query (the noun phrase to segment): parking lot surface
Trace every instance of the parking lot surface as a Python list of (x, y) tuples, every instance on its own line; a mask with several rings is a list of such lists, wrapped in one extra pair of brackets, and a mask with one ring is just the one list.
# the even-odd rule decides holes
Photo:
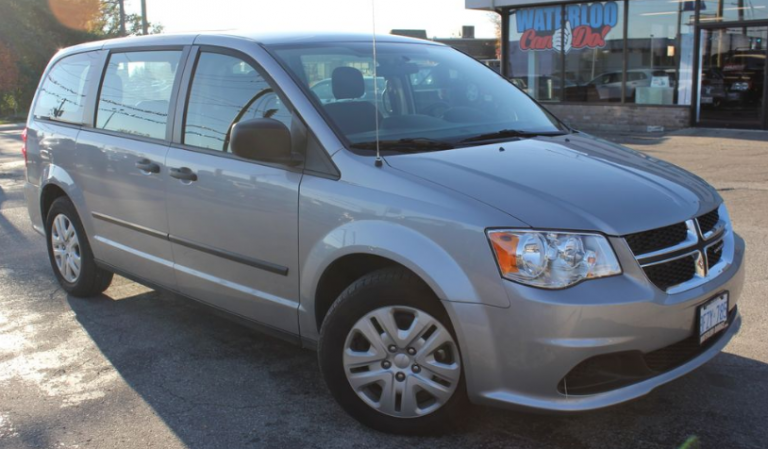
[(665, 135), (607, 136), (651, 155), (681, 165), (712, 183), (726, 200), (736, 230), (747, 240), (747, 284), (738, 305), (744, 318), (741, 332), (722, 353), (701, 369), (638, 400), (605, 410), (568, 416), (537, 415), (473, 406), (462, 424), (434, 437), (402, 437), (382, 434), (363, 427), (337, 407), (321, 379), (315, 354), (233, 323), (197, 303), (117, 278), (105, 295), (85, 300), (67, 296), (57, 285), (46, 255), (44, 238), (31, 229), (23, 196), (24, 165), (20, 152), (20, 129), (3, 126), (0, 130), (0, 448), (235, 448), (239, 447), (322, 448), (370, 447), (429, 448), (677, 448), (690, 436), (697, 436), (703, 448), (768, 448), (768, 133), (695, 129)]

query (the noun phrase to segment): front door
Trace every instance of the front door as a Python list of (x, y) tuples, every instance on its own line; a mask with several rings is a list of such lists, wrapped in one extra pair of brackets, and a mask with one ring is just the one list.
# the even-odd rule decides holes
[(766, 70), (766, 46), (768, 39), (768, 25), (746, 26), (714, 28), (705, 28), (701, 30), (701, 62), (699, 108), (698, 123), (703, 126), (761, 129), (766, 128), (765, 94)]
[(186, 115), (181, 133), (182, 143), (171, 148), (166, 161), (170, 171), (167, 188), (167, 210), (177, 279), (181, 293), (282, 331), (298, 334), (297, 310), (299, 305), (298, 228), (298, 205), (301, 170), (286, 166), (262, 164), (239, 158), (230, 152), (228, 134), (235, 120), (269, 117), (281, 121), (290, 127), (294, 119), (290, 110), (248, 58), (235, 53), (203, 50), (196, 57), (195, 69), (185, 107)]

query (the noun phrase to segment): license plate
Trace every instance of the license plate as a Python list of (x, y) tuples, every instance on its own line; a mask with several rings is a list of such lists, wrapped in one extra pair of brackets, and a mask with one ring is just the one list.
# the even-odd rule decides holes
[(699, 335), (699, 341), (701, 345), (707, 340), (728, 326), (728, 309), (729, 297), (727, 291), (710, 300), (698, 308)]

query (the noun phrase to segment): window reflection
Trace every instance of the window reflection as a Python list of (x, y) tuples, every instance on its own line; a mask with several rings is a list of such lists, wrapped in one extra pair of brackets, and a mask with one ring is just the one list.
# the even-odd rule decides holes
[(90, 80), (90, 69), (96, 56), (93, 52), (88, 54), (76, 55), (62, 59), (51, 69), (44, 79), (34, 111), (35, 116), (69, 123), (82, 124), (84, 120), (84, 112), (87, 86)]
[(162, 139), (166, 138), (166, 128), (174, 82), (181, 55), (181, 51), (152, 51), (148, 52), (115, 53), (110, 57), (101, 90), (97, 112), (97, 127), (104, 129), (153, 138)]
[(184, 143), (198, 147), (221, 151), (229, 151), (228, 133), (236, 120), (244, 120), (256, 118), (272, 118), (280, 121), (290, 128), (291, 124), (291, 113), (264, 78), (251, 65), (236, 57), (214, 53), (202, 53), (197, 64), (187, 109), (184, 133)]

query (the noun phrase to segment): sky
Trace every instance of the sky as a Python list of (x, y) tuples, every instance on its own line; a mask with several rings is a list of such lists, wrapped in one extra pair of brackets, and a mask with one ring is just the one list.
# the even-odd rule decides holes
[[(371, 0), (146, 0), (149, 21), (162, 24), (167, 32), (177, 32), (240, 29), (269, 32), (282, 31), (315, 31), (370, 32), (373, 26)], [(459, 37), (462, 25), (475, 25), (477, 37), (494, 37), (494, 27), (487, 12), (465, 10), (464, 0), (375, 0), (376, 34), (387, 34), (392, 29), (426, 29), (429, 37)], [(128, 12), (140, 12), (140, 0), (126, 0)]]

